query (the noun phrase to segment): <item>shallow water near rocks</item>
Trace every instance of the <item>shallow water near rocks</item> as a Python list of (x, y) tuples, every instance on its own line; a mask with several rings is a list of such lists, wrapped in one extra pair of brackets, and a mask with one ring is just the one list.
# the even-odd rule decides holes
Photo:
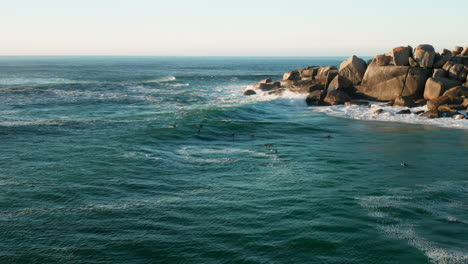
[(288, 94), (284, 97), (241, 96), (246, 85), (270, 77), (278, 80), (285, 71), (313, 65), (338, 65), (344, 58), (180, 58), (156, 57), (0, 57), (0, 263), (332, 263), (468, 263), (467, 245), (468, 241), (468, 132), (466, 120), (442, 120), (441, 125), (412, 116), (398, 117), (389, 112), (378, 118), (356, 106), (313, 108), (305, 106), (303, 95)]

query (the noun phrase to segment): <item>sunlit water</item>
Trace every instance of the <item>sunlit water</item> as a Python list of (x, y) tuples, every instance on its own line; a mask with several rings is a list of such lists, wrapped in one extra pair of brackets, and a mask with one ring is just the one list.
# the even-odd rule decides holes
[(398, 117), (387, 113), (382, 119), (374, 118), (369, 110), (352, 107), (312, 108), (306, 106), (303, 95), (289, 94), (284, 97), (241, 96), (243, 89), (249, 84), (268, 77), (279, 79), (284, 71), (312, 65), (338, 65), (344, 58), (198, 58), (0, 57), (0, 263), (468, 263), (468, 132), (465, 120), (442, 120), (442, 126), (413, 117)]

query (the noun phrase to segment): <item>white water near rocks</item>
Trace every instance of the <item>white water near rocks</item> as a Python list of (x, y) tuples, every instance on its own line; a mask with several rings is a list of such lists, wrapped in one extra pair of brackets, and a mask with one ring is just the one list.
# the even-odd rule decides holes
[[(322, 107), (317, 107), (313, 108), (313, 111), (322, 112), (334, 116), (362, 120), (382, 121), (429, 125), (449, 128), (468, 129), (468, 119), (458, 119), (450, 117), (431, 119), (419, 116), (413, 113), (420, 111), (426, 111), (427, 107), (426, 106), (411, 108), (412, 114), (396, 114), (400, 111), (408, 108), (404, 107), (386, 106), (385, 103), (375, 102), (371, 102), (370, 107), (366, 106), (358, 106), (354, 105), (350, 106), (342, 105)], [(379, 109), (383, 109), (382, 114), (376, 114), (375, 111)], [(466, 114), (466, 111), (460, 111), (460, 113)]]
[[(440, 127), (460, 129), (468, 129), (468, 119), (458, 119), (451, 117), (446, 117), (434, 119), (425, 118), (415, 114), (415, 112), (422, 111), (427, 111), (427, 107), (425, 106), (410, 108), (412, 114), (397, 114), (399, 111), (409, 109), (406, 107), (388, 106), (383, 102), (374, 102), (370, 101), (368, 106), (350, 105), (322, 106), (313, 106), (309, 107), (311, 111), (323, 113), (332, 116), (351, 119), (362, 120), (375, 121), (396, 122), (414, 124), (419, 124)], [(281, 98), (285, 98), (294, 99), (304, 105), (306, 105), (305, 102), (306, 94), (302, 94), (286, 91), (281, 96), (275, 95), (269, 95), (265, 92), (257, 95), (249, 96), (260, 100), (273, 100)], [(384, 111), (380, 114), (374, 113), (379, 109)], [(466, 111), (458, 111), (466, 116)]]

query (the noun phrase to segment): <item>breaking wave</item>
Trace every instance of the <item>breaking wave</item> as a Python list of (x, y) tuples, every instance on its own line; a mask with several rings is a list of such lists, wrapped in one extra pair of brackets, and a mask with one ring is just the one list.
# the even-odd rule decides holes
[(165, 77), (161, 77), (154, 79), (141, 82), (144, 83), (148, 83), (146, 84), (155, 83), (172, 82), (177, 80), (178, 79), (174, 76), (163, 76)]
[[(449, 128), (464, 129), (468, 129), (468, 119), (458, 119), (450, 117), (432, 119), (421, 117), (415, 113), (419, 111), (427, 111), (427, 107), (425, 106), (411, 108), (412, 114), (397, 114), (400, 110), (408, 109), (407, 107), (387, 106), (386, 103), (378, 102), (370, 102), (369, 106), (349, 105), (323, 106), (317, 106), (309, 107), (310, 111), (322, 113), (328, 115), (337, 117), (357, 120), (374, 121), (401, 122), (402, 123), (428, 125)], [(279, 99), (292, 99), (292, 102), (295, 102), (302, 106), (306, 106), (305, 99), (308, 96), (305, 94), (297, 93), (285, 90), (281, 95), (269, 94), (266, 92), (261, 92), (255, 95), (247, 96), (249, 99), (240, 100), (245, 103), (249, 101), (273, 101)], [(384, 111), (380, 114), (374, 113), (379, 109)], [(458, 111), (466, 116), (466, 111)], [(249, 85), (246, 89), (249, 89)]]

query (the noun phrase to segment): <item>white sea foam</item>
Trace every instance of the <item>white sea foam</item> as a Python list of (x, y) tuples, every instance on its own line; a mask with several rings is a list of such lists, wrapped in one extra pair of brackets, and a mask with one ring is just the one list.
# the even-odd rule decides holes
[[(361, 120), (386, 121), (416, 124), (421, 124), (437, 126), (451, 128), (468, 129), (468, 119), (443, 118), (431, 119), (415, 115), (414, 112), (427, 110), (426, 106), (411, 108), (412, 114), (397, 114), (397, 112), (408, 108), (404, 107), (388, 106), (382, 103), (371, 102), (371, 107), (352, 105), (350, 106), (342, 105), (323, 107), (311, 107), (311, 111), (320, 112), (330, 115), (340, 117)], [(382, 114), (375, 114), (376, 109), (383, 109)], [(466, 114), (465, 110), (459, 112)]]
[(35, 125), (33, 126), (42, 125), (63, 125), (69, 122), (77, 121), (79, 120), (17, 120), (13, 121), (2, 121), (0, 122), (0, 126), (8, 127), (23, 126), (28, 126)]
[[(305, 98), (307, 97), (307, 94), (293, 92), (286, 90), (280, 95), (274, 94), (268, 94), (268, 92), (263, 92), (256, 89), (257, 94), (249, 96), (243, 96), (240, 100), (238, 99), (239, 95), (238, 89), (238, 85), (233, 86), (237, 90), (233, 90), (232, 97), (235, 98), (237, 103), (248, 104), (257, 102), (274, 101), (280, 100), (281, 103), (286, 103), (290, 106), (296, 105), (302, 107), (306, 106)], [(253, 86), (246, 86), (245, 90), (249, 89), (253, 89)]]
[(161, 160), (161, 158), (160, 157), (156, 157), (153, 155), (149, 153), (139, 152), (126, 152), (121, 156), (127, 159), (141, 159), (157, 161)]
[(170, 82), (175, 81), (178, 79), (174, 76), (162, 76), (164, 77), (160, 77), (155, 79), (149, 80), (142, 82), (143, 83), (155, 83)]
[[(310, 107), (311, 111), (316, 112), (320, 112), (328, 115), (350, 119), (378, 121), (397, 122), (413, 124), (419, 124), (451, 128), (464, 129), (468, 129), (468, 119), (444, 118), (431, 119), (415, 115), (414, 112), (421, 111), (428, 111), (426, 106), (411, 108), (412, 114), (396, 114), (407, 107), (388, 106), (384, 103), (378, 102), (370, 102), (370, 107), (366, 106), (351, 105), (323, 106), (317, 107), (319, 106)], [(294, 99), (302, 105), (306, 105), (305, 100), (307, 94), (293, 92), (286, 90), (280, 95), (273, 94), (269, 95), (268, 92), (263, 92), (256, 89), (251, 85), (249, 85), (243, 90), (255, 90), (258, 94), (250, 96), (244, 96), (253, 101), (270, 101), (278, 99)], [(376, 109), (383, 109), (382, 114), (375, 114)], [(467, 115), (466, 111), (458, 111), (461, 113)], [(243, 102), (247, 102), (244, 98)]]
[(468, 262), (468, 253), (454, 249), (448, 249), (442, 248), (436, 245), (436, 243), (430, 241), (422, 237), (416, 232), (414, 227), (410, 224), (398, 224), (396, 225), (391, 225), (379, 227), (379, 229), (394, 237), (398, 239), (406, 240), (408, 244), (421, 251), (429, 258), (432, 263), (441, 264), (462, 264)]
[(173, 87), (187, 87), (191, 85), (188, 83), (176, 83), (174, 84), (168, 84), (168, 86)]
[(58, 96), (62, 98), (74, 101), (75, 100), (80, 97), (96, 99), (119, 99), (123, 98), (128, 97), (128, 95), (123, 93), (115, 92), (105, 92), (93, 91), (85, 90), (87, 91), (75, 90), (64, 90), (56, 89), (51, 91)]
[(254, 156), (260, 156), (267, 157), (269, 156), (267, 153), (250, 150), (233, 148), (219, 149), (212, 149), (204, 148), (206, 149), (201, 149), (197, 151), (198, 153), (205, 154), (224, 154), (239, 153), (243, 153), (248, 154)]
[(19, 77), (17, 78), (13, 77), (7, 78), (1, 78), (0, 81), (0, 85), (10, 86), (17, 85), (35, 85), (56, 84), (74, 84), (78, 83), (82, 84), (89, 83), (94, 83), (96, 82), (81, 80), (74, 80), (62, 78), (23, 78)]
[[(454, 184), (448, 184), (441, 182), (431, 185), (417, 185), (418, 190), (402, 189), (391, 189), (387, 191), (396, 195), (355, 197), (359, 205), (368, 211), (369, 216), (385, 220), (384, 222), (379, 221), (376, 228), (390, 236), (407, 242), (411, 246), (419, 250), (425, 254), (432, 263), (468, 263), (468, 253), (458, 248), (446, 248), (439, 245), (437, 241), (432, 241), (419, 232), (418, 229), (424, 229), (427, 223), (416, 218), (406, 218), (398, 213), (391, 213), (405, 208), (415, 208), (423, 211), (435, 218), (441, 218), (451, 223), (465, 223), (464, 220), (451, 215), (447, 215), (447, 208), (457, 207), (464, 208), (456, 201), (427, 200), (424, 194), (421, 198), (418, 194), (423, 194), (428, 191), (446, 193), (445, 189), (448, 188), (453, 192)], [(458, 191), (462, 193), (466, 192), (466, 188), (462, 187)], [(392, 224), (384, 224), (388, 221), (394, 222)]]
[(241, 153), (252, 156), (261, 157), (272, 159), (276, 158), (276, 155), (272, 155), (263, 150), (259, 151), (234, 148), (215, 149), (211, 148), (184, 147), (180, 148), (182, 149), (177, 150), (177, 154), (187, 161), (191, 162), (202, 163), (232, 163), (238, 160), (229, 157), (229, 154)]

